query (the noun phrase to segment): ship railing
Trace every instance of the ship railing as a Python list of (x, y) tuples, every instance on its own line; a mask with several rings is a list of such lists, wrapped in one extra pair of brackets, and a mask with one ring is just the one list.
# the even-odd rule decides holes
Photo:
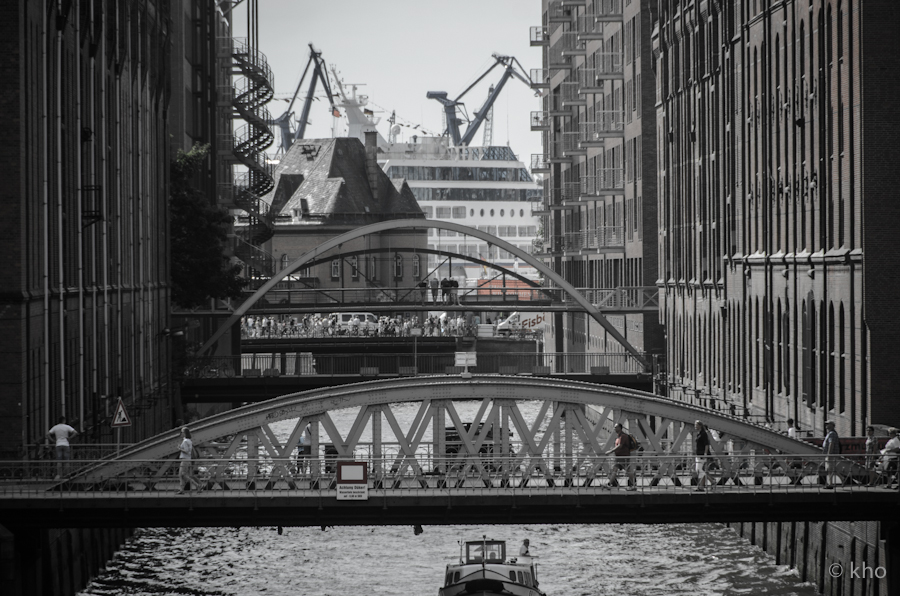
[(430, 495), (444, 499), (448, 489), (472, 494), (539, 489), (543, 494), (576, 492), (584, 494), (611, 490), (623, 493), (671, 494), (686, 493), (706, 504), (705, 491), (715, 491), (725, 500), (730, 493), (743, 500), (748, 494), (771, 495), (783, 494), (830, 495), (888, 493), (895, 473), (870, 456), (779, 452), (762, 449), (738, 453), (723, 442), (722, 452), (707, 456), (694, 456), (685, 446), (670, 454), (668, 441), (657, 446), (643, 440), (640, 449), (622, 457), (600, 454), (606, 442), (586, 442), (560, 454), (530, 454), (520, 441), (494, 439), (476, 441), (482, 445), (477, 453), (470, 453), (460, 441), (443, 440), (443, 454), (433, 441), (419, 447), (411, 454), (396, 443), (383, 443), (379, 449), (369, 442), (352, 446), (350, 455), (340, 455), (328, 440), (312, 445), (307, 455), (294, 448), (290, 456), (269, 455), (262, 443), (252, 457), (245, 446), (232, 455), (226, 442), (197, 443), (200, 457), (191, 460), (191, 486), (182, 486), (177, 456), (155, 459), (55, 461), (51, 459), (0, 461), (0, 495), (55, 499), (75, 496), (94, 501), (132, 496), (143, 503), (148, 496), (185, 499), (179, 492), (187, 488), (201, 506), (204, 499), (216, 503), (225, 496), (241, 497), (243, 491), (267, 490), (317, 498), (335, 494), (338, 462), (357, 462), (365, 465), (369, 491)]

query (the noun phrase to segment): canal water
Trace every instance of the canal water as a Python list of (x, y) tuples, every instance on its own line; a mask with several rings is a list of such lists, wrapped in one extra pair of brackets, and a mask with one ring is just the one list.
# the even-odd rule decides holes
[[(816, 595), (813, 584), (801, 584), (795, 571), (775, 564), (772, 557), (738, 537), (733, 530), (717, 524), (643, 525), (425, 526), (423, 534), (415, 535), (412, 526), (303, 528), (241, 528), (166, 528), (140, 529), (80, 595), (115, 596), (238, 596), (262, 594), (276, 596), (379, 596), (422, 595), (435, 596), (444, 578), (446, 565), (459, 559), (459, 542), (487, 537), (507, 541), (508, 552), (517, 553), (522, 540), (529, 537), (541, 588), (550, 596), (569, 596), (611, 594), (618, 596)], [(391, 406), (404, 430), (415, 416), (417, 405)], [(357, 412), (348, 410), (330, 414), (345, 437)], [(479, 404), (470, 402), (456, 406), (462, 418), (471, 420)], [(273, 425), (273, 431), (284, 441), (294, 425), (289, 421)], [(522, 414), (530, 420), (535, 411), (525, 405)]]
[(193, 596), (269, 595), (376, 596), (421, 595), (436, 596), (444, 576), (445, 566), (459, 557), (458, 540), (473, 540), (483, 536), (507, 540), (507, 548), (516, 553), (523, 538), (529, 538), (538, 566), (539, 585), (549, 596), (614, 594), (618, 596), (782, 595), (815, 596), (813, 584), (801, 584), (796, 572), (774, 563), (773, 558), (739, 538), (731, 529), (716, 524), (675, 524), (651, 526), (622, 525), (504, 526), (426, 526), (423, 533), (415, 537), (412, 527), (285, 528), (280, 536), (276, 528), (140, 529), (81, 595), (128, 596), (188, 595)]

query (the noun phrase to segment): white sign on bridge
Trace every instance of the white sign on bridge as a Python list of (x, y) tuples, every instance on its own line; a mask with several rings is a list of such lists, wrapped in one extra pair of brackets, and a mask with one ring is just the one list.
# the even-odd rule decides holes
[(337, 500), (368, 500), (368, 482), (367, 473), (368, 471), (366, 462), (347, 461), (339, 461), (337, 464), (337, 475), (336, 480)]

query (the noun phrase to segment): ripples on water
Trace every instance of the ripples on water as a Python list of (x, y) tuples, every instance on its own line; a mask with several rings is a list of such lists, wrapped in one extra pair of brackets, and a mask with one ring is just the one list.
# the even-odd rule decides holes
[(734, 531), (719, 525), (676, 524), (662, 526), (613, 525), (521, 526), (493, 526), (479, 529), (469, 526), (426, 526), (423, 534), (415, 537), (411, 527), (335, 527), (323, 532), (317, 528), (285, 528), (280, 536), (275, 528), (143, 529), (137, 533), (81, 595), (151, 596), (170, 595), (209, 596), (239, 596), (248, 594), (350, 596), (436, 595), (443, 579), (445, 565), (458, 559), (458, 540), (478, 539), (485, 532), (489, 538), (507, 539), (509, 551), (516, 552), (522, 539), (530, 537), (532, 552), (538, 556), (538, 578), (549, 596), (614, 594), (618, 596), (745, 595), (814, 596), (814, 586), (800, 583), (798, 575), (785, 566), (775, 565), (773, 558), (739, 538)]

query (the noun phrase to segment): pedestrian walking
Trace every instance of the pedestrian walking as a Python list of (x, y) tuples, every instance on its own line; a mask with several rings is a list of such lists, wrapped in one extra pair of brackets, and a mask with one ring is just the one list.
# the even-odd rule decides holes
[(182, 427), (181, 442), (179, 446), (179, 457), (180, 461), (179, 474), (180, 489), (175, 494), (183, 494), (186, 486), (188, 490), (192, 490), (192, 482), (196, 483), (200, 487), (201, 483), (194, 475), (192, 471), (192, 463), (194, 450), (191, 433), (188, 427)]
[(57, 472), (56, 479), (60, 479), (66, 472), (63, 462), (71, 460), (71, 447), (69, 441), (79, 434), (73, 427), (67, 424), (65, 416), (59, 416), (58, 423), (48, 430), (47, 436), (55, 445), (55, 458), (57, 461)]
[(631, 439), (629, 434), (625, 433), (622, 424), (618, 423), (613, 427), (617, 435), (614, 447), (605, 453), (608, 455), (615, 454), (615, 462), (611, 467), (609, 476), (610, 486), (619, 486), (616, 477), (620, 469), (625, 471), (627, 479), (627, 491), (636, 491), (635, 471), (630, 459), (631, 449)]
[(832, 420), (825, 421), (826, 435), (822, 446), (825, 456), (824, 460), (825, 464), (826, 482), (825, 489), (835, 489), (834, 481), (836, 458), (841, 452), (841, 446), (839, 437), (835, 429), (835, 424)]
[(708, 457), (711, 455), (711, 451), (709, 437), (705, 426), (700, 420), (696, 420), (694, 437), (695, 441), (695, 467), (698, 478), (698, 484), (694, 491), (704, 491), (707, 481), (709, 461)]

